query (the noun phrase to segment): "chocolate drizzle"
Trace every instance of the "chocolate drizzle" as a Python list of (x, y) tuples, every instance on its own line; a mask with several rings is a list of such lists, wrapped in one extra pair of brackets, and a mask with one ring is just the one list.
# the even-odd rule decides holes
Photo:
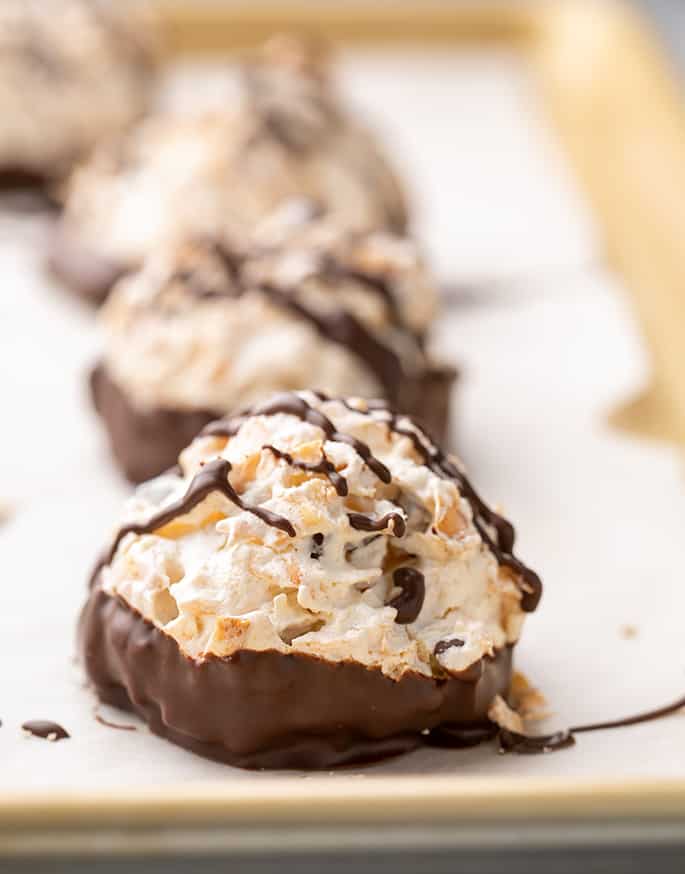
[[(506, 567), (513, 572), (522, 591), (521, 606), (524, 611), (533, 612), (539, 603), (542, 592), (542, 583), (538, 575), (519, 560), (513, 553), (515, 538), (515, 530), (511, 523), (491, 509), (478, 494), (465, 473), (450, 461), (426, 431), (409, 416), (397, 413), (383, 399), (367, 402), (368, 413), (380, 413), (384, 415), (384, 421), (391, 432), (409, 438), (425, 466), (438, 476), (455, 481), (461, 494), (471, 506), (474, 525), (482, 540), (493, 554), (500, 565)], [(343, 404), (353, 412), (364, 414), (364, 411), (350, 405), (343, 400)], [(405, 428), (397, 423), (402, 417), (413, 427)], [(324, 393), (316, 393), (321, 401), (331, 400)]]
[(402, 362), (394, 350), (379, 341), (365, 325), (351, 313), (341, 308), (336, 308), (326, 313), (317, 313), (305, 306), (292, 292), (268, 283), (259, 285), (259, 290), (275, 305), (294, 313), (302, 319), (309, 322), (323, 338), (344, 347), (359, 358), (381, 383), (385, 394), (392, 400), (396, 402), (403, 372)]
[(399, 513), (391, 512), (386, 514), (378, 519), (373, 519), (361, 513), (347, 513), (350, 526), (358, 530), (372, 532), (383, 532), (390, 528), (394, 537), (403, 537), (406, 532), (406, 523), (404, 518)]
[(317, 462), (305, 462), (294, 459), (289, 453), (278, 449), (271, 445), (266, 445), (262, 448), (269, 451), (277, 458), (283, 460), (291, 467), (308, 472), (321, 474), (327, 478), (331, 483), (340, 497), (345, 497), (348, 493), (348, 485), (346, 479), (336, 471), (335, 468), (323, 452), (321, 459)]
[(25, 722), (21, 725), (22, 730), (33, 736), (53, 741), (58, 741), (63, 739), (67, 739), (71, 736), (62, 726), (55, 722), (47, 720), (30, 720)]
[(422, 608), (425, 596), (425, 582), (423, 574), (414, 568), (408, 567), (402, 567), (395, 570), (393, 574), (393, 586), (400, 588), (401, 592), (389, 602), (388, 606), (395, 608), (397, 612), (395, 619), (396, 624), (409, 624), (415, 621), (418, 617)]
[[(369, 413), (379, 412), (387, 416), (384, 420), (391, 432), (409, 438), (425, 465), (438, 476), (456, 481), (461, 494), (471, 506), (474, 525), (484, 543), (493, 554), (500, 565), (512, 571), (522, 591), (521, 606), (524, 611), (533, 612), (538, 605), (542, 592), (542, 584), (538, 575), (519, 560), (513, 553), (516, 532), (510, 522), (491, 509), (480, 497), (464, 472), (448, 459), (426, 432), (408, 416), (403, 417), (411, 424), (411, 428), (402, 427), (399, 423), (400, 415), (382, 401), (369, 403)], [(350, 435), (341, 434), (324, 414), (315, 409), (296, 393), (283, 393), (235, 418), (220, 420), (207, 426), (202, 433), (206, 435), (233, 437), (248, 416), (288, 414), (321, 428), (328, 439), (346, 443), (352, 446), (370, 468), (385, 484), (391, 481), (390, 472), (371, 452), (368, 446)], [(354, 513), (355, 521), (352, 526), (367, 530), (384, 530), (374, 527), (361, 527), (369, 518)], [(331, 400), (324, 393), (318, 392), (314, 395), (322, 401)], [(347, 405), (351, 411), (364, 415), (363, 411)]]
[[(519, 560), (513, 553), (515, 538), (515, 530), (511, 523), (491, 509), (478, 494), (465, 473), (449, 460), (428, 434), (408, 416), (402, 416), (414, 427), (405, 429), (398, 424), (400, 415), (381, 402), (369, 408), (387, 414), (386, 422), (390, 430), (409, 439), (425, 465), (439, 477), (452, 479), (457, 483), (460, 493), (467, 501), (471, 507), (474, 525), (482, 540), (495, 557), (500, 565), (513, 572), (522, 591), (521, 606), (524, 611), (533, 612), (539, 603), (542, 592), (542, 583), (538, 575)], [(423, 435), (430, 443), (423, 442)]]
[(230, 462), (218, 457), (204, 465), (194, 477), (183, 497), (151, 516), (146, 522), (129, 524), (121, 527), (115, 537), (103, 564), (109, 564), (114, 556), (119, 545), (125, 536), (131, 533), (138, 535), (151, 534), (192, 510), (213, 492), (219, 492), (240, 509), (256, 516), (268, 525), (284, 532), (291, 537), (296, 537), (295, 529), (287, 519), (262, 507), (246, 504), (230, 484), (228, 476), (232, 468)]
[[(541, 597), (542, 585), (540, 578), (513, 554), (515, 535), (513, 526), (487, 506), (477, 493), (466, 475), (449, 460), (430, 437), (409, 417), (404, 417), (413, 427), (405, 428), (398, 423), (400, 416), (382, 402), (369, 403), (369, 413), (380, 412), (386, 416), (385, 421), (391, 432), (408, 438), (426, 466), (438, 476), (454, 480), (471, 507), (474, 524), (483, 542), (491, 551), (500, 565), (512, 571), (522, 591), (521, 606), (525, 612), (535, 611)], [(344, 443), (352, 447), (372, 472), (384, 483), (389, 484), (392, 478), (389, 470), (372, 452), (368, 445), (354, 436), (338, 431), (331, 420), (296, 393), (284, 391), (236, 416), (218, 420), (203, 428), (202, 436), (233, 437), (248, 418), (258, 416), (291, 415), (322, 430), (327, 440)], [(105, 563), (109, 563), (123, 537), (129, 533), (150, 533), (190, 510), (212, 491), (219, 490), (238, 507), (256, 515), (268, 524), (295, 536), (294, 529), (289, 521), (267, 510), (246, 506), (228, 482), (229, 462), (216, 459), (200, 471), (182, 499), (154, 516), (146, 523), (135, 523), (120, 529)], [(325, 456), (317, 463), (298, 462), (288, 453), (267, 445), (271, 452), (296, 467), (327, 476), (340, 496), (347, 495), (347, 483)], [(349, 513), (348, 517), (353, 528), (366, 531), (383, 531), (392, 523), (394, 536), (402, 537), (406, 531), (406, 522), (399, 513), (390, 513), (376, 521), (359, 513)], [(319, 392), (314, 395), (321, 401), (330, 400), (325, 394)], [(353, 411), (362, 415), (364, 411), (348, 406)]]
[(272, 416), (280, 414), (290, 415), (321, 429), (328, 440), (349, 444), (362, 459), (370, 470), (383, 482), (387, 484), (391, 482), (391, 474), (387, 467), (373, 455), (368, 445), (353, 436), (339, 432), (328, 418), (299, 395), (291, 392), (278, 393), (267, 401), (252, 408), (239, 416), (226, 418), (210, 424), (201, 432), (203, 435), (233, 437), (247, 418), (259, 416)]
[(310, 558), (316, 560), (320, 559), (323, 554), (324, 535), (320, 532), (316, 532), (312, 537), (312, 548), (310, 554)]
[(547, 735), (531, 736), (501, 728), (497, 734), (501, 753), (513, 753), (521, 755), (532, 755), (543, 754), (568, 748), (575, 745), (575, 739), (571, 730), (563, 730)]
[[(291, 313), (310, 324), (324, 339), (344, 347), (361, 361), (379, 381), (387, 397), (396, 403), (404, 373), (400, 358), (394, 350), (380, 341), (354, 314), (341, 307), (336, 307), (326, 312), (316, 312), (302, 302), (294, 290), (268, 281), (253, 286), (275, 306)], [(207, 285), (194, 269), (177, 271), (171, 278), (185, 283), (190, 293), (203, 300), (225, 297), (241, 297), (251, 288), (249, 279), (244, 278), (243, 270), (250, 257), (232, 250), (224, 242), (208, 241), (209, 251), (218, 257), (224, 268), (228, 282), (224, 285)], [(383, 298), (392, 324), (410, 333), (402, 323), (399, 307), (387, 280), (360, 270), (346, 267), (331, 256), (324, 256), (315, 275), (324, 280), (352, 280)]]
[(397, 300), (393, 291), (391, 281), (384, 276), (348, 266), (331, 255), (326, 255), (319, 260), (320, 267), (316, 274), (324, 279), (334, 279), (349, 280), (363, 286), (378, 296), (383, 300), (389, 316), (393, 324), (399, 326), (404, 326), (402, 317)]

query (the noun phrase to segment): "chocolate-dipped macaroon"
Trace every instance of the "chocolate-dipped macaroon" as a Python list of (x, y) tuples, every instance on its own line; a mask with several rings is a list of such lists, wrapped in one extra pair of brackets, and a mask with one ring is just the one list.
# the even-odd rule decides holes
[(467, 738), (477, 737), (496, 695), (505, 695), (510, 684), (512, 648), (519, 638), (525, 613), (535, 609), (541, 593), (540, 579), (514, 556), (514, 528), (481, 501), (456, 458), (447, 457), (411, 419), (375, 402), (330, 399), (308, 391), (277, 395), (239, 416), (211, 423), (180, 456), (179, 468), (139, 487), (94, 573), (80, 625), (80, 647), (88, 677), (102, 702), (135, 710), (156, 733), (203, 755), (248, 768), (323, 768), (400, 753), (417, 745), (427, 731), (443, 725)]
[(120, 281), (101, 312), (105, 352), (91, 379), (93, 401), (108, 430), (114, 455), (129, 480), (142, 481), (174, 465), (177, 455), (205, 423), (278, 391), (304, 385), (339, 395), (380, 396), (413, 414), (440, 435), (446, 433), (454, 369), (436, 364), (425, 349), (425, 336), (435, 309), (436, 290), (413, 241), (384, 232), (355, 233), (341, 230), (336, 222), (317, 213), (310, 201), (295, 201), (287, 204), (260, 225), (247, 248), (211, 238), (168, 247), (152, 254), (141, 271)]
[(284, 201), (296, 196), (315, 197), (347, 228), (376, 227), (404, 230), (407, 223), (404, 196), (397, 178), (369, 131), (344, 109), (334, 89), (325, 57), (308, 45), (286, 37), (273, 38), (244, 68), (241, 104), (201, 117), (161, 116), (150, 118), (120, 141), (106, 145), (75, 173), (70, 183), (64, 213), (53, 242), (50, 260), (53, 271), (78, 293), (96, 302), (103, 300), (117, 276), (140, 265), (148, 252), (159, 244), (191, 232), (246, 233)]
[(0, 7), (0, 110), (2, 114), (2, 134), (0, 138), (0, 189), (50, 184), (65, 177), (76, 161), (85, 157), (100, 139), (123, 131), (147, 109), (155, 76), (153, 35), (148, 18), (117, 2), (78, 0), (2, 0)]

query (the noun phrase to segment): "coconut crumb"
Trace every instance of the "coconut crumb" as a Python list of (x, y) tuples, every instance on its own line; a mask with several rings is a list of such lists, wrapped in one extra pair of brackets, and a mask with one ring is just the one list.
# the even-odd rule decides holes
[(629, 640), (634, 639), (638, 637), (638, 629), (636, 625), (630, 624), (622, 624), (619, 629), (619, 634), (621, 638), (625, 640)]
[(0, 527), (6, 524), (10, 521), (14, 514), (14, 507), (7, 499), (0, 498)]
[(527, 677), (521, 672), (516, 671), (513, 675), (510, 690), (509, 700), (511, 705), (523, 720), (533, 722), (540, 721), (549, 717), (552, 713), (548, 706), (547, 700), (541, 691), (530, 683)]
[(507, 704), (501, 696), (497, 695), (494, 699), (488, 711), (488, 718), (500, 727), (512, 732), (519, 734), (524, 734), (524, 725), (521, 716)]

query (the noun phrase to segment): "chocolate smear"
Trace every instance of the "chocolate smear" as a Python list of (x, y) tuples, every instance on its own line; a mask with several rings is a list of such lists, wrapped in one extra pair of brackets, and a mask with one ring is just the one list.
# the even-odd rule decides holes
[(55, 722), (47, 720), (30, 720), (25, 722), (21, 725), (22, 730), (33, 736), (52, 741), (58, 741), (63, 739), (67, 739), (71, 736), (62, 726)]
[(398, 624), (409, 624), (415, 621), (418, 617), (422, 608), (425, 596), (425, 582), (423, 574), (414, 568), (404, 567), (395, 570), (393, 574), (393, 585), (401, 589), (400, 593), (387, 604), (398, 611), (394, 621)]

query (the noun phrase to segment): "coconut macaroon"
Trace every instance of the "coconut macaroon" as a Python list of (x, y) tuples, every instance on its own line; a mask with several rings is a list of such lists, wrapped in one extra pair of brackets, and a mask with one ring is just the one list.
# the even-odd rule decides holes
[(117, 275), (137, 267), (154, 246), (191, 232), (249, 234), (253, 226), (284, 201), (296, 196), (309, 196), (321, 202), (347, 228), (382, 227), (404, 231), (407, 221), (404, 196), (397, 178), (369, 131), (343, 108), (332, 83), (326, 58), (310, 45), (281, 36), (270, 41), (245, 67), (242, 78), (242, 100), (223, 111), (197, 117), (166, 115), (150, 119), (116, 143), (107, 144), (74, 174), (69, 186), (63, 217), (53, 242), (50, 260), (53, 270), (75, 290), (94, 301), (103, 300)]
[(94, 575), (81, 622), (81, 646), (87, 673), (102, 701), (135, 709), (157, 733), (205, 755), (247, 767), (322, 767), (399, 752), (416, 745), (424, 733), (447, 723), (453, 733), (482, 726), (497, 695), (506, 695), (511, 677), (511, 651), (519, 637), (525, 612), (535, 610), (541, 593), (540, 579), (513, 555), (514, 529), (479, 498), (456, 459), (447, 457), (413, 421), (378, 402), (330, 399), (310, 391), (277, 395), (237, 417), (214, 422), (181, 453), (178, 469), (139, 487)]
[(116, 134), (126, 128), (147, 109), (155, 76), (153, 33), (150, 20), (120, 3), (82, 0), (4, 0), (0, 5), (0, 106), (2, 113), (2, 136), (0, 140), (0, 185), (43, 184), (59, 180), (104, 137)]
[(450, 391), (456, 372), (435, 362), (425, 350), (425, 337), (435, 311), (436, 290), (415, 243), (386, 231), (346, 232), (329, 216), (321, 215), (310, 201), (289, 202), (259, 226), (248, 247), (210, 238), (166, 247), (152, 254), (139, 272), (120, 281), (101, 312), (105, 352), (91, 379), (93, 401), (107, 428), (115, 457), (129, 479), (139, 482), (163, 471), (206, 422), (279, 391), (304, 385), (338, 395), (380, 396), (413, 413), (432, 430), (444, 435), (448, 425)]

